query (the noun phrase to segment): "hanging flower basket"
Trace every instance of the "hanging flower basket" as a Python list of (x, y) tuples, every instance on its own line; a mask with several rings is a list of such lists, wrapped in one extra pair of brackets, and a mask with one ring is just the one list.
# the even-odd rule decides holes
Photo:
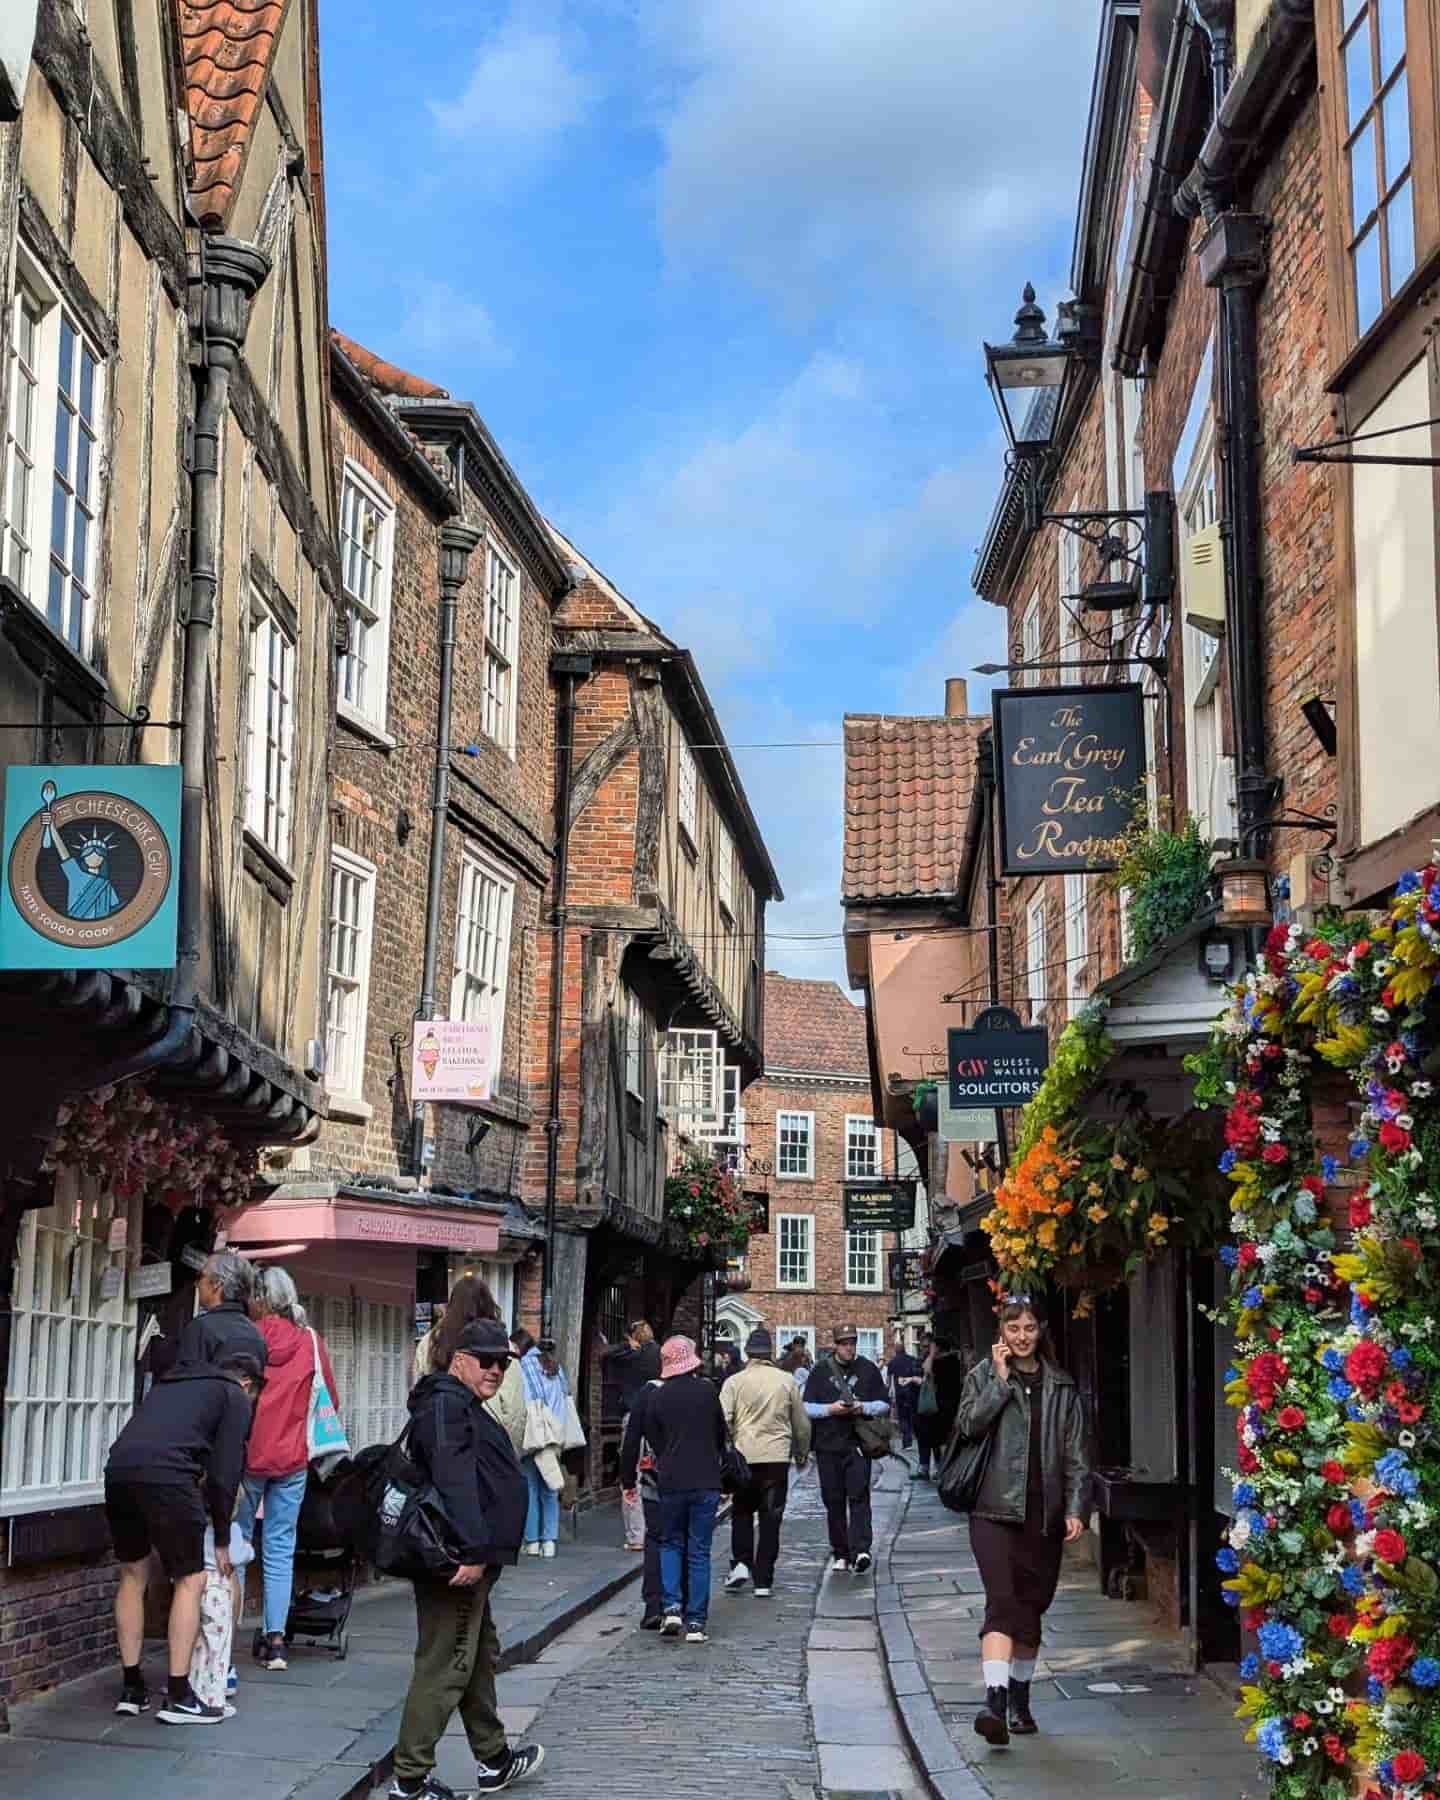
[(1125, 1260), (1117, 1256), (1088, 1261), (1079, 1260), (1058, 1264), (1051, 1270), (1051, 1279), (1062, 1289), (1088, 1291), (1098, 1293), (1123, 1285), (1132, 1271)]
[(707, 1156), (688, 1150), (665, 1183), (665, 1213), (667, 1221), (681, 1230), (690, 1249), (713, 1267), (722, 1269), (729, 1259), (745, 1251), (750, 1235), (751, 1214), (732, 1173)]

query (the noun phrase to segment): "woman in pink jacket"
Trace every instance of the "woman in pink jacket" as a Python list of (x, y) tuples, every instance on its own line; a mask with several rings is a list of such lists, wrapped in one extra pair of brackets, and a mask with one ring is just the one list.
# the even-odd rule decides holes
[(256, 1405), (237, 1517), (245, 1537), (253, 1539), (255, 1517), (263, 1505), (262, 1563), (264, 1596), (261, 1666), (270, 1671), (286, 1670), (285, 1631), (291, 1602), (297, 1523), (306, 1487), (308, 1468), (308, 1423), (316, 1358), (337, 1411), (340, 1403), (333, 1370), (324, 1341), (309, 1329), (292, 1277), (282, 1268), (269, 1267), (259, 1274), (251, 1312), (269, 1350), (265, 1387)]

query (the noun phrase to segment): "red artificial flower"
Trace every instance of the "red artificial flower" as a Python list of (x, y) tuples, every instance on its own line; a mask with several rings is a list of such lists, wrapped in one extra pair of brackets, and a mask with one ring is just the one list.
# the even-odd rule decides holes
[(1323, 1299), (1323, 1291), (1315, 1286), (1307, 1286), (1303, 1291), (1303, 1297), (1307, 1304), (1316, 1305)]
[(1283, 1054), (1282, 1048), (1279, 1044), (1272, 1041), (1267, 1043), (1264, 1047), (1263, 1055), (1266, 1060), (1276, 1060)]
[(1324, 1188), (1323, 1184), (1318, 1176), (1312, 1174), (1304, 1177), (1301, 1183), (1302, 1187), (1309, 1191), (1317, 1201), (1324, 1198)]
[(1388, 1009), (1392, 1009), (1395, 1004), (1393, 990), (1388, 986), (1382, 990), (1381, 1001), (1382, 1006)]
[(1402, 1424), (1411, 1425), (1418, 1423), (1424, 1416), (1424, 1406), (1408, 1399), (1397, 1403), (1396, 1409), (1398, 1417)]
[(1327, 1733), (1322, 1740), (1322, 1745), (1327, 1756), (1337, 1765), (1343, 1765), (1347, 1758), (1346, 1748), (1342, 1740), (1335, 1733)]
[(1395, 1406), (1408, 1397), (1404, 1384), (1397, 1379), (1387, 1384), (1384, 1390), (1384, 1397), (1390, 1405)]
[(1258, 1632), (1260, 1626), (1266, 1622), (1266, 1611), (1264, 1605), (1259, 1605), (1246, 1609), (1242, 1609), (1240, 1622), (1243, 1630), (1251, 1632)]
[(1426, 1773), (1426, 1764), (1424, 1758), (1415, 1750), (1403, 1750), (1396, 1753), (1392, 1759), (1392, 1768), (1396, 1780), (1404, 1785), (1420, 1780)]
[(1271, 1678), (1277, 1680), (1281, 1678), (1283, 1674), (1283, 1665), (1273, 1660), (1266, 1663), (1266, 1669)]
[(1278, 1164), (1287, 1160), (1289, 1153), (1287, 1147), (1282, 1143), (1272, 1142), (1264, 1145), (1262, 1152), (1262, 1160), (1269, 1164)]
[(1397, 1565), (1405, 1560), (1407, 1548), (1403, 1535), (1394, 1529), (1385, 1528), (1376, 1533), (1373, 1544), (1373, 1553), (1380, 1560), (1388, 1564)]
[(1353, 1229), (1362, 1229), (1371, 1223), (1373, 1212), (1372, 1200), (1368, 1189), (1360, 1189), (1351, 1195), (1349, 1201), (1349, 1223)]
[(1324, 941), (1316, 938), (1311, 940), (1305, 945), (1303, 954), (1313, 961), (1328, 962), (1332, 955), (1332, 948)]
[(1283, 1332), (1281, 1328), (1277, 1326), (1271, 1326), (1267, 1332), (1267, 1336), (1271, 1342), (1277, 1343), (1280, 1342), (1283, 1336)]
[(1388, 1365), (1388, 1358), (1385, 1351), (1371, 1339), (1365, 1338), (1355, 1345), (1345, 1359), (1345, 1376), (1366, 1398), (1373, 1399), (1377, 1395)]
[(1386, 1686), (1398, 1679), (1414, 1654), (1414, 1643), (1402, 1633), (1390, 1638), (1377, 1640), (1370, 1646), (1366, 1659), (1368, 1671)]
[(1393, 1121), (1387, 1120), (1381, 1124), (1378, 1135), (1382, 1145), (1388, 1152), (1397, 1153), (1408, 1149), (1411, 1142), (1411, 1133)]
[(1305, 1424), (1305, 1412), (1296, 1405), (1286, 1405), (1277, 1416), (1277, 1422), (1282, 1429), (1292, 1431), (1300, 1429)]
[(1346, 1537), (1352, 1528), (1353, 1522), (1348, 1505), (1337, 1502), (1328, 1509), (1326, 1516), (1326, 1523), (1331, 1532), (1338, 1537)]
[(1254, 1265), (1258, 1259), (1258, 1250), (1255, 1244), (1247, 1242), (1241, 1245), (1238, 1252), (1237, 1261), (1239, 1267), (1246, 1268)]
[(1260, 1468), (1259, 1459), (1253, 1450), (1247, 1446), (1242, 1444), (1238, 1448), (1237, 1455), (1239, 1468), (1242, 1473), (1249, 1475), (1257, 1473)]
[(1363, 938), (1357, 942), (1353, 948), (1354, 955), (1357, 959), (1363, 957), (1369, 953), (1371, 945), (1369, 940)]
[(1353, 1617), (1347, 1613), (1330, 1613), (1327, 1618), (1327, 1630), (1330, 1636), (1339, 1640), (1347, 1639), (1353, 1624)]
[(1292, 1716), (1292, 1726), (1298, 1730), (1308, 1730), (1312, 1722), (1311, 1716), (1303, 1710)]
[(1320, 1473), (1323, 1479), (1331, 1485), (1344, 1486), (1347, 1480), (1347, 1476), (1342, 1464), (1338, 1460), (1330, 1459), (1321, 1465)]

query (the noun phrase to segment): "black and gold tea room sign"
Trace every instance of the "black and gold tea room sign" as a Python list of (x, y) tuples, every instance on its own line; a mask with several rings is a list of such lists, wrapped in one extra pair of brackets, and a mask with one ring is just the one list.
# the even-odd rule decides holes
[(1135, 684), (999, 690), (992, 697), (1003, 875), (1103, 872), (1119, 866), (1122, 839), (1133, 818), (1146, 773), (1141, 688)]

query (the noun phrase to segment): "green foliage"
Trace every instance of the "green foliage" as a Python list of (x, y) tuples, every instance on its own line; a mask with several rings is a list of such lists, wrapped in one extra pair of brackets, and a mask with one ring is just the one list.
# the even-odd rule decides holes
[(1076, 1113), (1079, 1103), (1094, 1086), (1115, 1048), (1104, 1027), (1109, 1000), (1100, 995), (1085, 1005), (1066, 1026), (1058, 1040), (1041, 1086), (1022, 1111), (1015, 1157), (1022, 1158), (1039, 1139), (1046, 1125), (1067, 1125)]
[(1125, 835), (1123, 856), (1112, 879), (1118, 887), (1130, 890), (1127, 955), (1131, 962), (1141, 961), (1194, 918), (1203, 906), (1210, 882), (1213, 844), (1201, 834), (1197, 822), (1191, 817), (1178, 832), (1161, 826), (1151, 827), (1141, 814)]

